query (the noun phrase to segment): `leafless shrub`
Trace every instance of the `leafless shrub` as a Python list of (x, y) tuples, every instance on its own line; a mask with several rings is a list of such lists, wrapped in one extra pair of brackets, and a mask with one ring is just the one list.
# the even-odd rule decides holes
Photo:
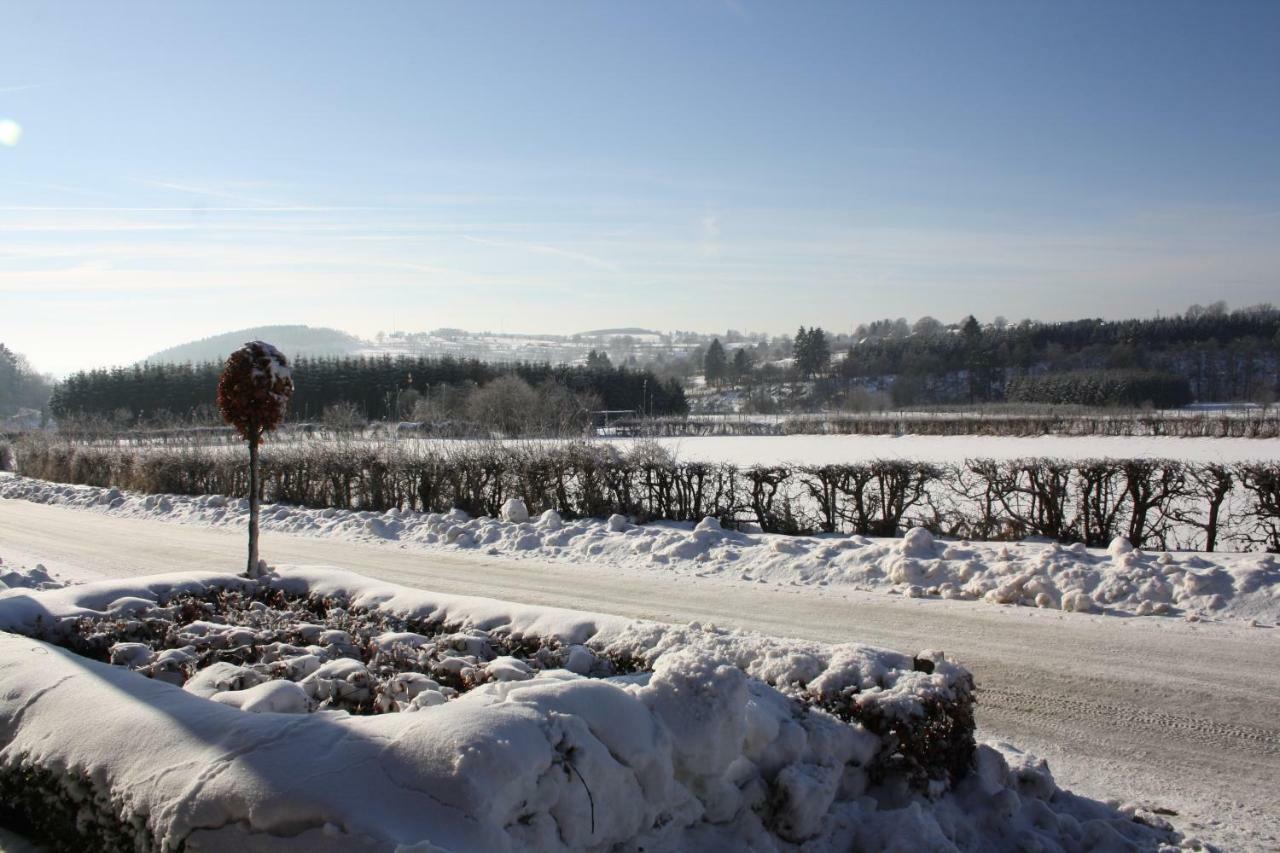
[(325, 406), (321, 416), (321, 425), (327, 430), (338, 437), (351, 436), (359, 432), (367, 425), (367, 421), (355, 403), (345, 401)]
[(1173, 518), (1177, 524), (1198, 529), (1203, 533), (1203, 550), (1211, 552), (1216, 550), (1224, 522), (1224, 512), (1236, 483), (1236, 473), (1233, 466), (1215, 463), (1199, 465), (1183, 465), (1188, 501), (1173, 509)]
[[(1062, 460), (1038, 458), (1007, 460), (973, 459), (949, 466), (901, 460), (822, 466), (763, 465), (740, 468), (728, 464), (678, 460), (655, 444), (640, 444), (623, 453), (609, 443), (548, 441), (367, 441), (304, 439), (267, 446), (261, 456), (260, 499), (314, 508), (443, 512), (456, 506), (473, 515), (496, 515), (507, 498), (520, 497), (534, 514), (552, 509), (569, 518), (624, 514), (639, 520), (696, 521), (711, 515), (727, 526), (755, 525), (765, 532), (796, 534), (823, 532), (892, 536), (919, 525), (956, 538), (1015, 540), (1031, 537), (1103, 547), (1119, 535), (1144, 548), (1280, 549), (1280, 467), (1275, 463), (1209, 464), (1147, 459)], [(14, 454), (18, 473), (43, 479), (156, 493), (248, 495), (249, 478), (228, 447), (165, 443), (151, 445), (69, 442), (38, 435), (19, 439)]]
[(1252, 545), (1260, 545), (1273, 554), (1280, 552), (1280, 464), (1272, 462), (1242, 464), (1238, 470), (1238, 478), (1252, 501), (1243, 537)]

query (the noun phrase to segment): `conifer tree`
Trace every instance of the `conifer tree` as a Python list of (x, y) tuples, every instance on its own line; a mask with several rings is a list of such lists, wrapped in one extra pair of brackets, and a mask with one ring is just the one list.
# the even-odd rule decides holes
[(827, 371), (831, 354), (829, 342), (823, 329), (816, 327), (806, 330), (803, 326), (797, 332), (794, 347), (796, 366), (803, 377), (808, 378)]
[(728, 364), (727, 357), (723, 346), (717, 337), (708, 347), (703, 364), (705, 380), (710, 385), (718, 385), (726, 378)]
[(732, 375), (734, 383), (741, 383), (748, 377), (751, 371), (751, 358), (745, 348), (739, 348), (735, 353), (732, 363)]

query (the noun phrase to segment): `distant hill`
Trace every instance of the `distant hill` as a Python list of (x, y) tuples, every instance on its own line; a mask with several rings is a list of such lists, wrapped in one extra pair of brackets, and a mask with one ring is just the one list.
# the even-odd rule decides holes
[(154, 363), (176, 363), (221, 361), (246, 341), (263, 340), (274, 345), (289, 357), (300, 356), (348, 355), (358, 353), (367, 344), (358, 338), (336, 329), (301, 325), (279, 325), (248, 328), (226, 333), (171, 347), (153, 354), (143, 361)]
[(627, 327), (621, 328), (599, 329), (578, 333), (577, 337), (609, 337), (632, 336), (660, 336), (661, 333), (656, 331), (637, 327)]

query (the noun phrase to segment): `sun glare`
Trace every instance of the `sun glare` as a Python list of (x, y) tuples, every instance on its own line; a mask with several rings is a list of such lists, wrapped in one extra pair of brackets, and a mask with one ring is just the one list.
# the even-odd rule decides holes
[(22, 128), (19, 123), (11, 119), (0, 119), (0, 144), (9, 147), (13, 147), (17, 145), (22, 135)]

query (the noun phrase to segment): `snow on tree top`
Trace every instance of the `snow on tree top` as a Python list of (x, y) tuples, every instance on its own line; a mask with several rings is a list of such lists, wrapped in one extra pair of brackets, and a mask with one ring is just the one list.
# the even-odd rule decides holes
[(219, 381), (218, 403), (226, 421), (234, 426), (243, 438), (256, 441), (263, 431), (274, 429), (283, 419), (294, 388), (287, 358), (274, 345), (261, 341), (249, 341), (230, 355)]

